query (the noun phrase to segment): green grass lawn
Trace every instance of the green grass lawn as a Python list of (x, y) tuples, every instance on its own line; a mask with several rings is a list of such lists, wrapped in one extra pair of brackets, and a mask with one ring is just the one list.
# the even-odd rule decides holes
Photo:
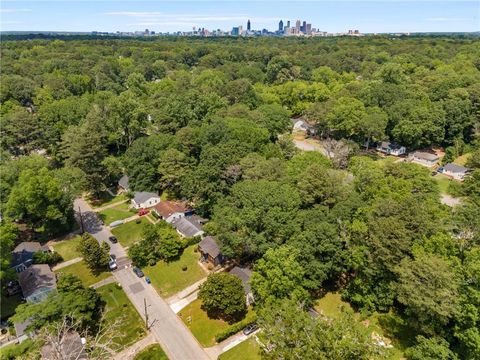
[(12, 296), (7, 296), (2, 292), (1, 296), (0, 311), (0, 316), (1, 320), (7, 319), (8, 318), (14, 314), (15, 312), (16, 307), (22, 303), (21, 296), (22, 298), (21, 294), (17, 294)]
[[(375, 313), (363, 320), (358, 312), (354, 314), (358, 321), (363, 321), (370, 330), (382, 336), (386, 336), (391, 340), (394, 347), (388, 351), (387, 359), (396, 360), (403, 358), (403, 352), (402, 349), (406, 348), (400, 344), (399, 341), (392, 336), (387, 328), (386, 324), (391, 316), (390, 314), (383, 314)], [(342, 309), (354, 313), (353, 309), (349, 303), (342, 300), (340, 293), (333, 293), (329, 292), (323, 297), (317, 301), (314, 307), (316, 311), (330, 318), (334, 319), (340, 315)]]
[(150, 222), (144, 217), (141, 218), (141, 223), (137, 225), (136, 221), (131, 221), (119, 226), (112, 229), (112, 234), (117, 237), (118, 240), (123, 247), (128, 247), (136, 242), (141, 240), (141, 237), (144, 226)]
[(134, 359), (135, 360), (168, 360), (168, 358), (159, 344), (154, 344), (147, 347), (136, 355)]
[(449, 185), (455, 180), (453, 180), (446, 176), (442, 174), (438, 174), (433, 177), (437, 183), (439, 187), (440, 193), (447, 194), (449, 194)]
[(92, 273), (84, 261), (81, 261), (55, 271), (58, 274), (71, 274), (77, 276), (82, 282), (86, 287), (90, 286), (98, 282), (111, 276), (111, 273), (107, 271), (101, 272), (97, 274)]
[(106, 303), (105, 312), (105, 320), (108, 322), (120, 321), (115, 331), (115, 333), (119, 336), (114, 339), (114, 343), (118, 346), (118, 350), (124, 347), (127, 347), (141, 339), (147, 334), (144, 326), (144, 322), (128, 298), (123, 289), (119, 288), (117, 284), (109, 284), (96, 289)]
[[(184, 251), (179, 260), (169, 262), (159, 261), (156, 265), (143, 268), (146, 275), (150, 277), (153, 285), (159, 294), (164, 297), (170, 296), (180, 291), (206, 276), (206, 274), (198, 263), (199, 254), (194, 252), (196, 245), (192, 245), (184, 250)], [(187, 265), (187, 270), (183, 272), (182, 268)]]
[(113, 204), (127, 199), (125, 192), (116, 196), (112, 196), (107, 192), (103, 192), (100, 197), (101, 198), (95, 199), (90, 196), (86, 197), (87, 202), (94, 208), (97, 208)]
[(55, 243), (53, 245), (54, 250), (61, 255), (64, 261), (66, 261), (83, 256), (77, 249), (81, 239), (81, 236), (77, 235), (75, 237)]
[(465, 165), (472, 153), (467, 153), (457, 158), (453, 161), (453, 163), (461, 166), (465, 166)]
[(119, 220), (121, 220), (132, 216), (136, 214), (136, 211), (130, 211), (129, 208), (129, 203), (122, 203), (120, 205), (100, 211), (100, 212), (97, 213), (107, 226), (108, 225), (114, 221)]
[[(201, 309), (201, 300), (197, 299), (181, 310), (178, 314), (203, 347), (208, 347), (213, 346), (216, 342), (214, 337), (232, 325), (220, 319), (213, 319), (209, 318), (206, 312)], [(247, 318), (254, 316), (254, 312), (250, 308), (247, 314)], [(191, 320), (189, 323), (189, 317)]]
[(261, 360), (260, 351), (260, 347), (255, 338), (251, 337), (249, 339), (242, 342), (219, 356), (218, 360)]

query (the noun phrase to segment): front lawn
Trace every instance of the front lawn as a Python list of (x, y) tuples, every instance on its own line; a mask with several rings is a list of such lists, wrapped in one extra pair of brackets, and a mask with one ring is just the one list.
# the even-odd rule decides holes
[(441, 194), (449, 194), (449, 188), (450, 184), (455, 180), (453, 180), (446, 176), (442, 174), (436, 174), (434, 177), (434, 178), (438, 185)]
[(61, 255), (64, 261), (66, 261), (83, 256), (77, 249), (81, 239), (81, 236), (77, 235), (75, 237), (55, 243), (53, 245), (54, 250)]
[(141, 218), (141, 223), (137, 225), (136, 221), (131, 221), (119, 226), (112, 229), (112, 234), (117, 237), (118, 240), (123, 247), (128, 247), (136, 242), (141, 240), (141, 237), (144, 226), (150, 222), (144, 217)]
[(169, 360), (160, 345), (156, 344), (154, 344), (147, 347), (136, 355), (134, 359), (135, 360)]
[(144, 322), (134, 307), (121, 287), (116, 284), (109, 284), (96, 289), (106, 303), (105, 312), (104, 316), (106, 321), (112, 323), (118, 320), (118, 326), (113, 330), (117, 336), (113, 341), (118, 346), (118, 350), (131, 345), (141, 339), (147, 334), (144, 326)]
[(112, 196), (111, 194), (107, 192), (102, 192), (99, 198), (94, 198), (90, 196), (86, 198), (87, 202), (94, 208), (97, 208), (106, 206), (119, 202), (126, 200), (127, 198), (125, 193), (120, 194), (116, 196)]
[(129, 203), (123, 203), (114, 207), (102, 210), (103, 211), (98, 212), (99, 217), (103, 220), (103, 222), (107, 225), (117, 220), (125, 219), (132, 216), (136, 214), (136, 211), (129, 211)]
[(2, 292), (1, 296), (0, 311), (0, 316), (1, 320), (4, 320), (8, 318), (14, 314), (15, 312), (16, 307), (22, 303), (22, 296), (21, 294), (17, 294), (12, 296), (7, 296)]
[(90, 286), (94, 284), (111, 276), (111, 273), (107, 271), (97, 273), (93, 273), (88, 267), (84, 261), (81, 261), (55, 271), (55, 273), (60, 274), (71, 274), (77, 276), (82, 282), (86, 287)]
[(260, 347), (258, 343), (254, 337), (250, 337), (250, 338), (242, 342), (219, 356), (218, 360), (261, 360)]
[[(179, 312), (178, 315), (190, 330), (203, 347), (210, 347), (216, 344), (215, 336), (219, 334), (228, 328), (233, 325), (226, 322), (220, 319), (213, 319), (209, 318), (206, 312), (201, 309), (201, 300), (197, 299)], [(254, 312), (249, 308), (246, 318), (250, 318), (254, 316)]]
[[(193, 251), (197, 245), (192, 245), (184, 250), (184, 252), (178, 260), (170, 262), (159, 261), (155, 266), (148, 266), (143, 269), (146, 275), (151, 279), (152, 283), (159, 294), (164, 297), (170, 296), (180, 291), (207, 276), (203, 269), (198, 265), (199, 254)], [(185, 271), (181, 270), (184, 266), (188, 267)]]

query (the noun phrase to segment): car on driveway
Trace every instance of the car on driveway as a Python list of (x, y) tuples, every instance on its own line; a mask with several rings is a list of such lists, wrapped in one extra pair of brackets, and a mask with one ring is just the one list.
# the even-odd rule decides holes
[(118, 241), (116, 237), (114, 236), (110, 236), (109, 239), (111, 243), (117, 243)]
[(115, 256), (114, 255), (110, 255), (109, 268), (109, 269), (113, 271), (113, 270), (117, 269), (117, 265)]
[(140, 278), (144, 276), (144, 274), (140, 268), (136, 267), (134, 267), (133, 270), (134, 273)]
[(252, 333), (258, 329), (258, 327), (254, 322), (243, 329), (243, 331), (244, 335), (248, 335)]

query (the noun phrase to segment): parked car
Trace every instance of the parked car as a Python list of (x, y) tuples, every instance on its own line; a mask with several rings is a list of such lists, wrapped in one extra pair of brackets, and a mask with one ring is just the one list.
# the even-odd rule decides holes
[(151, 279), (149, 277), (145, 277), (145, 280), (147, 284), (151, 284)]
[(115, 243), (119, 242), (118, 241), (116, 237), (114, 236), (110, 236), (109, 238), (110, 242)]
[(139, 210), (138, 213), (139, 216), (147, 215), (150, 212), (148, 211), (150, 210), (143, 208)]
[(134, 267), (133, 270), (134, 273), (140, 278), (144, 276), (144, 274), (140, 268), (136, 267)]
[(254, 322), (243, 329), (243, 331), (244, 335), (248, 335), (252, 333), (258, 329), (258, 327)]
[(117, 265), (115, 256), (114, 255), (110, 255), (109, 268), (110, 270), (114, 270), (117, 269)]

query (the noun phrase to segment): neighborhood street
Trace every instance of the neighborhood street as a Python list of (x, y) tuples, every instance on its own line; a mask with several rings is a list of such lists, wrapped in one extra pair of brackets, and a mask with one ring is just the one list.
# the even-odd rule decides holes
[(147, 284), (143, 278), (138, 278), (132, 271), (130, 262), (124, 249), (119, 243), (112, 244), (108, 241), (108, 237), (112, 236), (108, 228), (102, 225), (96, 214), (87, 202), (82, 199), (76, 199), (74, 204), (78, 219), (80, 209), (84, 230), (90, 233), (100, 242), (106, 241), (111, 247), (110, 252), (117, 257), (118, 270), (113, 273), (115, 278), (120, 284), (131, 301), (143, 318), (145, 318), (145, 302), (147, 306), (148, 321), (149, 327), (155, 337), (171, 360), (205, 360), (210, 359), (206, 352), (202, 348), (184, 324), (175, 314), (170, 307), (157, 293), (152, 286)]

